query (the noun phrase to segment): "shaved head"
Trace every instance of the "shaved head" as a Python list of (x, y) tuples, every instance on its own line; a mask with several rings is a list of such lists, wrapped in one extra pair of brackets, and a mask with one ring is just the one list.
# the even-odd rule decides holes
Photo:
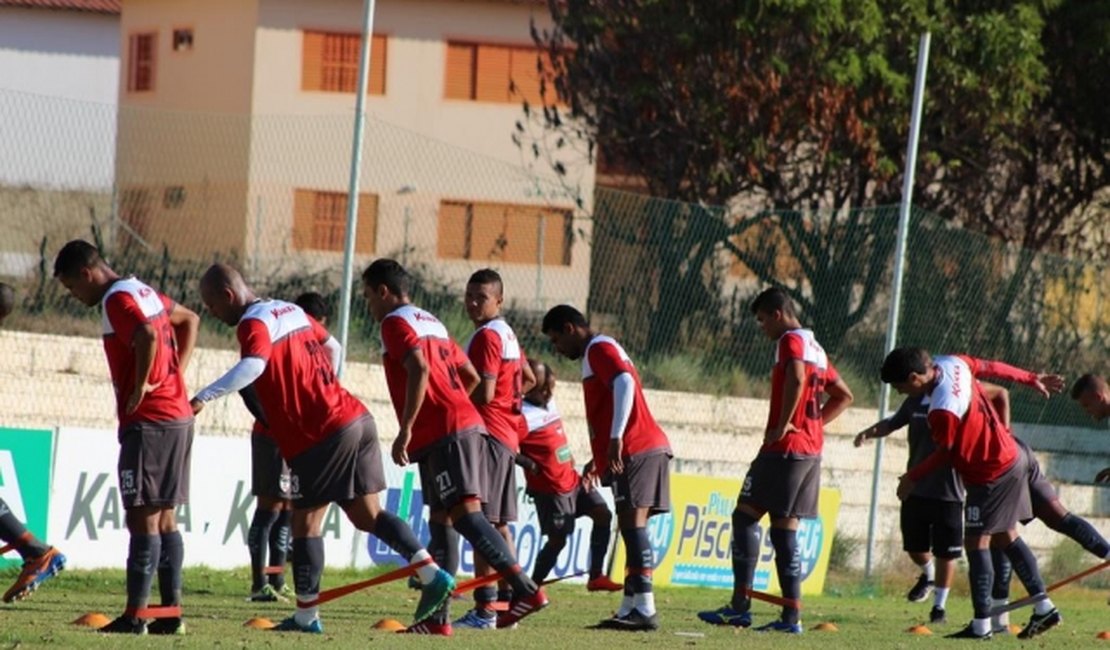
[(210, 266), (200, 279), (200, 293), (203, 301), (211, 314), (226, 324), (236, 325), (249, 304), (257, 299), (238, 270), (225, 264), (217, 263)]
[(15, 305), (15, 290), (9, 285), (4, 283), (0, 283), (0, 322), (1, 324), (14, 309)]

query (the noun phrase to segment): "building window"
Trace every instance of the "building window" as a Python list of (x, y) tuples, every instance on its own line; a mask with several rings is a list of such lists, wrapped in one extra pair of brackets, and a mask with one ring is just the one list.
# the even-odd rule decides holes
[[(354, 93), (357, 85), (361, 39), (361, 34), (315, 31), (303, 31), (302, 89), (308, 91)], [(385, 95), (385, 76), (387, 52), (387, 36), (374, 34), (371, 43), (371, 60), (368, 84), (368, 94)]]
[(173, 30), (173, 36), (172, 49), (176, 52), (188, 51), (193, 49), (193, 43), (194, 37), (192, 28), (178, 28)]
[[(454, 42), (448, 42), (445, 76), (445, 95), (447, 99), (508, 103), (528, 102), (533, 105), (545, 104), (541, 91), (541, 79), (546, 78), (546, 105), (558, 102), (552, 80), (550, 55), (537, 47)], [(537, 69), (541, 65), (544, 73)]]
[(129, 41), (127, 88), (128, 92), (142, 92), (154, 90), (155, 74), (155, 61), (157, 38), (157, 32), (131, 34)]
[[(296, 189), (294, 195), (293, 246), (294, 250), (336, 251), (341, 253), (344, 249), (347, 215), (347, 193)], [(360, 254), (374, 253), (378, 210), (378, 195), (370, 193), (361, 193), (359, 197), (358, 221), (355, 242), (355, 251)]]
[(570, 210), (540, 206), (456, 201), (442, 201), (439, 209), (437, 237), (437, 255), (441, 258), (528, 264), (567, 266), (571, 265), (571, 249), (573, 242), (572, 215)]

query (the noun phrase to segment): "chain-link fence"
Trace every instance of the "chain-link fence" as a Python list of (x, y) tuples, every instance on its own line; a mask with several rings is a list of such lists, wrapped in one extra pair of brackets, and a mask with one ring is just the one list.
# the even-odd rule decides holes
[[(650, 396), (672, 438), (681, 470), (738, 476), (755, 452), (766, 414), (771, 350), (747, 309), (751, 299), (769, 284), (786, 287), (864, 407), (836, 425), (830, 453), (852, 458), (828, 465), (827, 475), (845, 494), (840, 526), (856, 538), (865, 530), (870, 453), (852, 452), (847, 436), (874, 418), (891, 292), (897, 209), (884, 207), (821, 212), (765, 211), (687, 204), (592, 187), (592, 168), (567, 166), (560, 175), (534, 165), (534, 151), (523, 151), (518, 164), (497, 160), (370, 118), (367, 126), (356, 244), (356, 271), (377, 256), (397, 257), (420, 279), (415, 301), (440, 315), (459, 339), (472, 330), (460, 306), (465, 280), (477, 268), (492, 266), (504, 275), (509, 317), (530, 354), (552, 359), (564, 379), (578, 376), (573, 364), (555, 359), (537, 325), (546, 308), (565, 301), (586, 309), (596, 327), (623, 341), (649, 387), (678, 392)], [(0, 139), (6, 146), (0, 177), (0, 278), (18, 287), (21, 308), (4, 326), (47, 335), (99, 335), (98, 315), (71, 299), (51, 276), (54, 253), (70, 237), (94, 238), (118, 271), (135, 274), (199, 312), (198, 275), (213, 261), (229, 261), (242, 269), (259, 294), (291, 299), (304, 290), (321, 291), (337, 307), (346, 213), (352, 116), (234, 116), (98, 106), (0, 91)], [(1105, 372), (1110, 339), (1110, 269), (1010, 248), (920, 211), (912, 212), (899, 341), (939, 352), (963, 352), (1073, 376), (1086, 371)], [(85, 341), (0, 333), (9, 355), (0, 392), (9, 411), (39, 413), (22, 421), (111, 426), (111, 405), (81, 398), (94, 385), (107, 386), (99, 348)], [(364, 363), (377, 361), (376, 329), (357, 294), (354, 299), (348, 358), (359, 362), (355, 390), (382, 416), (390, 412), (379, 371)], [(1013, 395), (1014, 420), (1041, 426), (1088, 424), (1066, 396), (1046, 401), (1015, 388)], [(235, 405), (205, 416), (208, 432), (246, 433), (247, 413)], [(232, 349), (230, 329), (204, 318), (202, 347)], [(894, 505), (887, 503), (879, 531), (884, 540), (895, 540)], [(894, 477), (906, 458), (894, 440), (883, 474)], [(570, 418), (585, 431), (576, 394), (560, 399)], [(189, 378), (191, 384), (214, 379), (221, 363), (214, 362)], [(1084, 449), (1096, 456), (1110, 453), (1105, 443)], [(689, 393), (734, 397), (720, 401)]]

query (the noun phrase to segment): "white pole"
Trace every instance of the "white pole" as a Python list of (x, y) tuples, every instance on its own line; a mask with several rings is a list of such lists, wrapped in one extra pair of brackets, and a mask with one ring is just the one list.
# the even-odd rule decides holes
[[(920, 38), (919, 49), (905, 167), (902, 200), (900, 205), (894, 265), (894, 274), (888, 327), (885, 345), (885, 353), (889, 353), (896, 346), (902, 288), (904, 277), (905, 255), (913, 188), (930, 42), (931, 33), (925, 32)], [(870, 577), (873, 567), (883, 449), (883, 439), (879, 438), (876, 444), (868, 525), (865, 566), (865, 576)], [(880, 419), (885, 418), (890, 391), (889, 384), (881, 383), (879, 410)]]
[(354, 252), (357, 227), (360, 176), (365, 115), (364, 107), (367, 90), (375, 6), (375, 0), (364, 0), (362, 39), (360, 54), (360, 61), (356, 91), (356, 106), (350, 170), (346, 233), (341, 284), (339, 324), (339, 341), (342, 347), (340, 363), (337, 374), (342, 378), (348, 347), (348, 339), (353, 278)]

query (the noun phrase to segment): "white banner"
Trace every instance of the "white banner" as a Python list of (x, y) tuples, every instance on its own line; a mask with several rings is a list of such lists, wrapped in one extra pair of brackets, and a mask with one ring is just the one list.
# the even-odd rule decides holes
[[(72, 568), (86, 569), (125, 566), (129, 540), (117, 482), (118, 443), (115, 432), (61, 427), (57, 436), (47, 537), (64, 551)], [(250, 439), (195, 436), (193, 445), (190, 503), (177, 509), (178, 525), (184, 537), (186, 565), (231, 568), (249, 565), (246, 537), (255, 506), (250, 491)], [(400, 564), (403, 560), (377, 539), (355, 530), (338, 507), (332, 504), (323, 523), (326, 565), (336, 567), (368, 567), (380, 563)], [(386, 459), (387, 490), (381, 494), (382, 506), (406, 520), (424, 545), (428, 540), (427, 514), (416, 467), (400, 468)], [(518, 560), (525, 571), (530, 573), (542, 544), (536, 512), (530, 498), (523, 493), (523, 478), (518, 467), (519, 521), (512, 525)], [(585, 517), (578, 520), (576, 530), (549, 577), (553, 578), (587, 571), (591, 520)], [(463, 543), (461, 573), (473, 573), (473, 558), (469, 543)], [(603, 493), (612, 508), (612, 499), (607, 489)], [(382, 457), (389, 458), (387, 448)]]

